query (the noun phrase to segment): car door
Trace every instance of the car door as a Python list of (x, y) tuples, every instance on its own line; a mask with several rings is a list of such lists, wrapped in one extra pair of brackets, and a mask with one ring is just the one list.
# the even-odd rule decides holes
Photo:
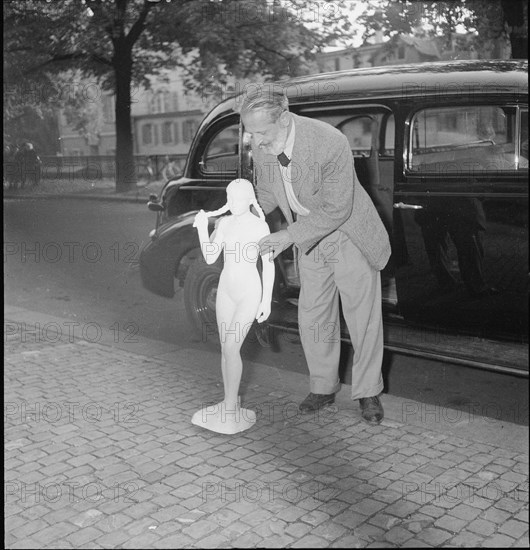
[[(492, 103), (491, 99), (481, 104), (457, 103), (445, 106), (432, 105), (417, 110), (409, 116), (404, 127), (404, 175), (396, 185), (394, 217), (402, 227), (402, 240), (396, 273), (396, 281), (400, 315), (410, 323), (420, 327), (424, 334), (437, 334), (442, 340), (445, 334), (456, 334), (468, 337), (460, 340), (461, 347), (476, 342), (472, 338), (501, 339), (522, 342), (527, 338), (528, 324), (528, 108), (508, 103)], [(485, 345), (476, 353), (489, 353)]]

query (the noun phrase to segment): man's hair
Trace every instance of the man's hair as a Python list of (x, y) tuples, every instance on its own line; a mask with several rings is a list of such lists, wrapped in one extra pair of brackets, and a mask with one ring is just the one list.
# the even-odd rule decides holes
[(272, 122), (274, 122), (278, 119), (282, 112), (287, 111), (289, 107), (288, 99), (282, 86), (277, 84), (250, 84), (245, 86), (245, 90), (239, 98), (240, 106), (239, 110), (240, 114), (261, 110), (267, 112)]

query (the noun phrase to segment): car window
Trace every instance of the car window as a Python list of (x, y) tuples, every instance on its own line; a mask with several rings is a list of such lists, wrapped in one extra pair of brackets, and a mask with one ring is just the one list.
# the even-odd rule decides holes
[(238, 155), (239, 125), (236, 123), (224, 128), (212, 137), (205, 149), (202, 161), (202, 172), (213, 173), (236, 172), (238, 168)]
[(410, 171), (442, 174), (459, 174), (498, 171), (513, 171), (521, 168), (518, 156), (517, 111), (514, 107), (486, 106), (473, 106), (430, 108), (419, 111), (412, 119), (411, 126), (408, 167)]
[(346, 136), (349, 142), (353, 155), (357, 157), (369, 157), (372, 145), (372, 136), (374, 125), (374, 118), (371, 116), (364, 115), (351, 118), (341, 123), (338, 127), (342, 133)]
[[(370, 157), (372, 148), (376, 146), (378, 150), (379, 156), (384, 156), (393, 157), (394, 153), (394, 135), (395, 131), (394, 114), (380, 107), (368, 112), (364, 111), (352, 116), (351, 111), (344, 113), (340, 113), (338, 109), (336, 113), (330, 112), (318, 113), (318, 118), (334, 126), (338, 129), (347, 137), (352, 153), (356, 158), (365, 157)], [(373, 136), (373, 132), (377, 132), (377, 136)]]
[(395, 118), (393, 114), (392, 114), (387, 117), (385, 121), (384, 132), (384, 143), (381, 144), (381, 155), (386, 156), (393, 157), (395, 150)]
[(521, 138), (520, 151), (518, 161), (518, 169), (528, 169), (529, 164), (528, 143), (528, 109), (520, 109), (520, 132)]

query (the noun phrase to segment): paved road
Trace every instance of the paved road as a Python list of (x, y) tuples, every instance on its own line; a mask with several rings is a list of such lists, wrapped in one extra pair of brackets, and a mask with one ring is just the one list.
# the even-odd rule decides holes
[[(62, 329), (65, 333), (95, 339), (99, 331), (121, 342), (141, 336), (198, 349), (216, 351), (216, 341), (205, 341), (190, 331), (180, 293), (172, 300), (158, 297), (142, 289), (137, 266), (138, 255), (154, 222), (154, 216), (141, 204), (84, 200), (58, 200), (26, 199), (6, 201), (4, 205), (4, 248), (5, 300), (8, 304), (55, 315), (64, 319)], [(386, 389), (391, 393), (438, 405), (524, 424), (528, 424), (528, 396), (525, 383), (516, 378), (406, 357), (386, 355), (385, 360)], [(280, 339), (280, 354), (245, 343), (244, 358), (298, 372), (305, 372), (303, 353), (296, 337), (284, 334)], [(348, 361), (351, 350), (345, 347), (343, 357), (344, 382), (349, 383)]]
[(169, 341), (174, 338), (177, 329), (180, 338), (188, 336), (185, 324), (181, 322), (181, 310), (177, 302), (156, 297), (142, 289), (137, 268), (138, 255), (153, 222), (153, 214), (140, 204), (60, 200), (23, 200), (7, 202), (4, 209), (5, 222), (5, 292), (7, 301), (21, 306), (34, 305), (33, 309), (46, 311), (82, 322), (96, 321), (107, 327), (130, 325), (130, 329)]

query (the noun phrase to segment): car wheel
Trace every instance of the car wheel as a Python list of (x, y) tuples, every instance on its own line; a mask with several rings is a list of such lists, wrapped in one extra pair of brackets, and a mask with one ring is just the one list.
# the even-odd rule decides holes
[(207, 265), (202, 256), (196, 259), (189, 267), (184, 284), (184, 302), (187, 315), (195, 330), (202, 335), (215, 333), (217, 332), (216, 311), (216, 302), (217, 290), (220, 274), (222, 270), (222, 262), (217, 262), (211, 265)]

